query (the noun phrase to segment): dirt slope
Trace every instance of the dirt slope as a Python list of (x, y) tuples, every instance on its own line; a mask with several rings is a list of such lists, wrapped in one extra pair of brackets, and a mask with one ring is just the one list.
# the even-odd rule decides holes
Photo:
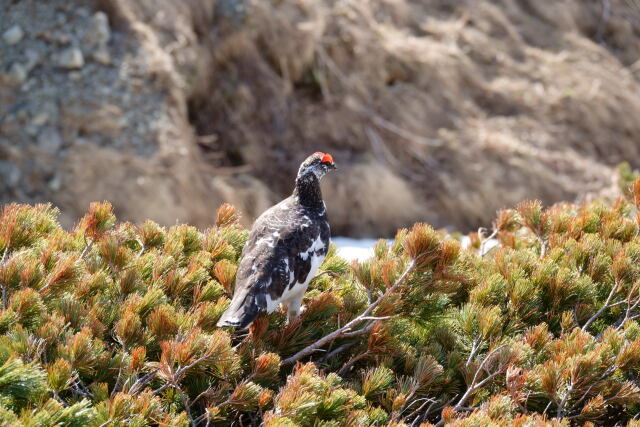
[(225, 200), (239, 205), (247, 221), (289, 192), (298, 162), (312, 151), (330, 151), (341, 168), (323, 184), (335, 233), (383, 235), (419, 219), (464, 229), (485, 225), (496, 209), (532, 197), (548, 202), (568, 200), (612, 186), (612, 168), (624, 159), (640, 167), (640, 82), (638, 78), (640, 51), (640, 9), (634, 1), (482, 1), (330, 0), (236, 1), (103, 0), (96, 2), (1, 2), (0, 43), (0, 193), (2, 202), (52, 200), (63, 209), (65, 221), (70, 224), (92, 199), (112, 199), (119, 217), (136, 221), (151, 217), (167, 224), (182, 220), (206, 226), (216, 205)]

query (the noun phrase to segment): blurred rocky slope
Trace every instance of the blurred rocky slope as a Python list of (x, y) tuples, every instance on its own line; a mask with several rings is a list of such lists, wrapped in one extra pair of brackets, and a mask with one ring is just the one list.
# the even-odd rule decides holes
[(611, 187), (614, 165), (624, 160), (640, 167), (640, 2), (625, 0), (466, 1), (352, 0), (211, 1), (127, 0), (75, 1), (0, 0), (0, 201), (52, 201), (62, 209), (65, 225), (71, 224), (93, 200), (110, 199), (119, 218), (140, 221), (149, 217), (166, 224), (184, 220), (202, 227), (210, 222), (216, 206), (226, 200), (239, 206), (247, 221), (290, 192), (299, 161), (314, 150), (332, 152), (340, 169), (323, 183), (335, 233), (386, 235), (418, 219), (465, 229), (487, 224), (496, 209), (533, 197), (549, 203), (576, 198)]

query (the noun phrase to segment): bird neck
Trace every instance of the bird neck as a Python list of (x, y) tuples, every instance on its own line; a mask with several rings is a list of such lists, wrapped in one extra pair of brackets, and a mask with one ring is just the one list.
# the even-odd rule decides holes
[(318, 177), (313, 173), (308, 173), (297, 177), (293, 195), (298, 198), (300, 204), (306, 207), (322, 209), (324, 205)]

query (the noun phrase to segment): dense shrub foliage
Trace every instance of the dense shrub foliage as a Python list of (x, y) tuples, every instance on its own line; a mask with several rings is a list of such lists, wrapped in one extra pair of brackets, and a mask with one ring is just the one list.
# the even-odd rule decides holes
[[(47, 426), (58, 425), (260, 425), (317, 425), (330, 426), (451, 424), (456, 425), (569, 425), (573, 423), (633, 423), (640, 410), (640, 323), (640, 246), (639, 225), (640, 183), (612, 206), (597, 202), (581, 205), (562, 204), (545, 209), (537, 202), (524, 202), (515, 209), (500, 211), (491, 232), (472, 233), (463, 249), (458, 239), (423, 224), (399, 231), (393, 245), (380, 240), (371, 259), (350, 265), (331, 250), (305, 298), (306, 309), (299, 320), (288, 325), (283, 312), (259, 317), (248, 332), (225, 330), (215, 327), (232, 294), (237, 262), (249, 232), (239, 226), (234, 209), (226, 204), (218, 210), (215, 226), (202, 232), (185, 224), (166, 228), (149, 221), (143, 224), (117, 223), (109, 203), (94, 203), (72, 232), (62, 230), (56, 220), (57, 211), (49, 206), (5, 205), (0, 218), (0, 284), (2, 292), (0, 318), (0, 421), (7, 425)], [(500, 244), (488, 250), (488, 236), (496, 238)]]

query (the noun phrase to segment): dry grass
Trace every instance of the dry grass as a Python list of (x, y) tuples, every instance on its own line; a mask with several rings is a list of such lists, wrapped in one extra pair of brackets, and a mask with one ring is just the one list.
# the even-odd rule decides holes
[(216, 200), (228, 198), (251, 216), (288, 193), (299, 161), (310, 151), (331, 151), (341, 169), (327, 185), (328, 204), (338, 233), (384, 234), (413, 221), (426, 219), (439, 226), (453, 225), (464, 230), (487, 224), (495, 209), (533, 197), (547, 203), (574, 198), (611, 186), (612, 168), (624, 158), (639, 166), (640, 107), (638, 74), (640, 10), (635, 1), (457, 1), (361, 0), (205, 1), (171, 2), (106, 0), (118, 21), (125, 15), (138, 38), (155, 47), (160, 86), (172, 88), (177, 114), (188, 116), (198, 135), (206, 184)]

